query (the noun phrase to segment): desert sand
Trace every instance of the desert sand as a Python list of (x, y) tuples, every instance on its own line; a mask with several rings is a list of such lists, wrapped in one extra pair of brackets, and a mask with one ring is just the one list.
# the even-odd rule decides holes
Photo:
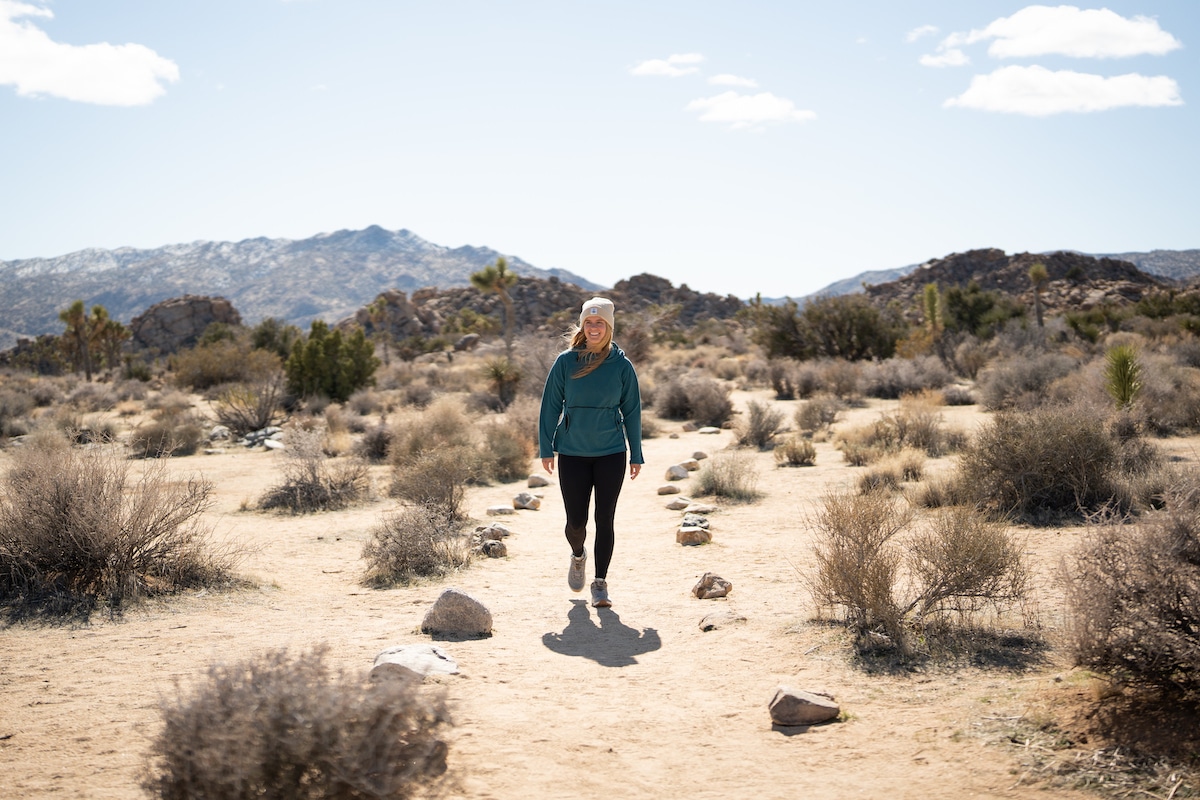
[[(637, 481), (625, 483), (617, 519), (617, 548), (608, 579), (614, 607), (595, 610), (565, 585), (568, 560), (558, 486), (545, 487), (541, 509), (499, 519), (513, 531), (505, 559), (481, 559), (446, 580), (382, 591), (363, 587), (361, 549), (382, 514), (396, 506), (386, 495), (386, 467), (375, 467), (376, 497), (352, 510), (301, 516), (246, 510), (279, 476), (280, 453), (231, 447), (225, 453), (172, 459), (170, 470), (214, 480), (213, 537), (248, 549), (239, 569), (254, 587), (226, 593), (198, 592), (142, 603), (114, 621), (99, 613), (85, 626), (18, 623), (0, 629), (0, 798), (135, 798), (148, 744), (160, 729), (159, 699), (194, 683), (211, 663), (244, 659), (275, 647), (300, 652), (327, 643), (332, 665), (366, 675), (380, 651), (400, 644), (437, 643), (459, 664), (460, 673), (426, 680), (446, 692), (455, 724), (446, 731), (453, 796), (502, 800), (534, 797), (589, 798), (1019, 798), (1042, 794), (1065, 798), (1091, 796), (1043, 782), (1022, 763), (1021, 747), (1004, 734), (1016, 719), (1080, 697), (1062, 651), (1053, 647), (1017, 666), (931, 666), (907, 672), (873, 672), (856, 665), (846, 629), (820, 620), (802, 576), (811, 566), (812, 527), (807, 517), (828, 488), (852, 485), (859, 475), (828, 442), (819, 443), (816, 467), (777, 468), (770, 453), (755, 454), (763, 500), (749, 505), (723, 504), (710, 518), (714, 542), (685, 548), (674, 541), (680, 516), (657, 491), (667, 467), (700, 451), (712, 454), (733, 443), (731, 431), (702, 435), (663, 421), (661, 435), (645, 442), (646, 468)], [(1026, 548), (1039, 577), (1029, 604), (1017, 613), (1053, 645), (1062, 612), (1052, 568), (1078, 529), (1032, 531)], [(495, 616), (492, 637), (467, 641), (436, 641), (418, 630), (425, 612), (449, 585), (482, 600)], [(779, 685), (832, 694), (844, 712), (838, 722), (798, 729), (773, 728), (766, 706)], [(471, 488), (466, 510), (481, 524), (488, 506), (508, 504), (524, 483)], [(704, 572), (714, 572), (734, 585), (725, 599), (699, 600), (690, 591)], [(945, 408), (947, 424), (969, 427), (983, 417), (976, 408)], [(699, 621), (718, 610), (746, 619), (703, 632)], [(873, 418), (890, 404), (877, 401), (844, 417), (840, 425)], [(928, 463), (930, 474), (950, 465), (941, 458)]]

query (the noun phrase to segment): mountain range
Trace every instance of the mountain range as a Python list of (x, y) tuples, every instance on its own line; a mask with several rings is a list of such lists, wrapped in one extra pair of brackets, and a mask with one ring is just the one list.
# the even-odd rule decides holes
[[(485, 247), (448, 248), (427, 241), (407, 230), (389, 231), (377, 225), (360, 230), (342, 230), (299, 240), (256, 238), (235, 242), (200, 241), (151, 249), (89, 249), (53, 258), (37, 258), (0, 262), (0, 349), (12, 347), (18, 338), (62, 331), (58, 313), (76, 299), (88, 306), (102, 304), (113, 318), (126, 323), (158, 301), (184, 295), (218, 295), (227, 298), (250, 325), (269, 316), (306, 328), (317, 317), (331, 323), (349, 317), (388, 288), (409, 292), (424, 287), (450, 288), (469, 285), (469, 276), (497, 260), (501, 253)], [(538, 268), (516, 257), (506, 256), (510, 269), (523, 277), (556, 278), (592, 291), (604, 288), (566, 270)]]

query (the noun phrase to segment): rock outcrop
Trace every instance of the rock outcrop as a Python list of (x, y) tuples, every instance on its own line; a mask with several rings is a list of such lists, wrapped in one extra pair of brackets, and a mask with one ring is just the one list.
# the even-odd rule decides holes
[(236, 326), (241, 324), (241, 316), (229, 301), (222, 297), (185, 295), (154, 304), (141, 314), (132, 319), (130, 326), (133, 346), (160, 354), (168, 354), (194, 345), (210, 324), (219, 323)]

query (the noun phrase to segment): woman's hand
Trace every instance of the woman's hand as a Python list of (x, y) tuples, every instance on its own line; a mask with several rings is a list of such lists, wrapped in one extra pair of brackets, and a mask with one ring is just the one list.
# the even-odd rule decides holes
[(637, 478), (640, 473), (642, 466), (641, 464), (637, 464), (631, 463), (629, 466), (630, 475), (630, 479), (633, 480)]
[(548, 458), (542, 458), (541, 460), (542, 466), (545, 472), (552, 475), (554, 470), (554, 460), (553, 456)]

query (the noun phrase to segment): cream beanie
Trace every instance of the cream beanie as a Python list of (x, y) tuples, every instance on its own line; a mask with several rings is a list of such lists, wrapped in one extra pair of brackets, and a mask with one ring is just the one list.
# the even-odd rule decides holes
[(596, 316), (600, 317), (606, 321), (609, 326), (610, 330), (615, 330), (614, 317), (615, 307), (612, 301), (608, 299), (599, 297), (594, 297), (584, 303), (579, 319), (579, 323), (581, 327), (587, 317)]

